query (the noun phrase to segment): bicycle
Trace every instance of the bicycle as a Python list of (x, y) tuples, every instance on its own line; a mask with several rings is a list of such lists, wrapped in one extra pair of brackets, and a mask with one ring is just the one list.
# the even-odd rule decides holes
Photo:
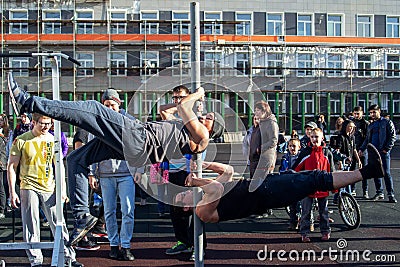
[[(351, 194), (351, 187), (349, 184), (347, 187), (339, 189), (337, 203), (338, 201), (338, 206), (339, 214), (346, 226), (351, 230), (356, 229), (360, 226), (361, 222), (361, 212), (360, 207), (357, 201)], [(342, 169), (349, 172), (351, 163), (346, 163), (346, 161), (343, 161)]]

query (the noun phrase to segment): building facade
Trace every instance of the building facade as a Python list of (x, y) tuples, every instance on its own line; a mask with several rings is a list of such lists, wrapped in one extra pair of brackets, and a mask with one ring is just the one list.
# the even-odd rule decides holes
[[(385, 113), (398, 120), (400, 114), (400, 8), (395, 0), (369, 1), (317, 0), (278, 0), (231, 1), (200, 1), (202, 81), (207, 93), (208, 100), (206, 108), (222, 112), (231, 125), (229, 131), (242, 131), (248, 126), (248, 120), (253, 102), (263, 98), (268, 101), (279, 119), (280, 127), (288, 133), (293, 129), (302, 129), (305, 122), (314, 118), (317, 113), (324, 113), (332, 126), (338, 116), (349, 113), (356, 104), (365, 108), (377, 102)], [(178, 84), (190, 84), (190, 1), (174, 0), (153, 1), (111, 0), (7, 1), (2, 0), (2, 53), (50, 51), (62, 52), (76, 59), (81, 63), (80, 68), (65, 60), (60, 60), (60, 88), (63, 99), (77, 100), (88, 99), (99, 99), (102, 91), (110, 86), (120, 90), (124, 97), (124, 105), (133, 114), (144, 120), (150, 114), (152, 119), (156, 119), (157, 105), (170, 101), (169, 90)], [(7, 70), (12, 70), (22, 86), (27, 86), (30, 92), (51, 97), (51, 72), (49, 59), (33, 57), (11, 57), (2, 59), (3, 91), (0, 106), (1, 111), (11, 114), (5, 80)]]

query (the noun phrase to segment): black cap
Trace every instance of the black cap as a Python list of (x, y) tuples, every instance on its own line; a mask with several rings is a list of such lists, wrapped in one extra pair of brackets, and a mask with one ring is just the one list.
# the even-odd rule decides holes
[(225, 126), (224, 120), (222, 116), (218, 113), (214, 112), (214, 119), (213, 128), (211, 133), (210, 138), (218, 138), (223, 134)]

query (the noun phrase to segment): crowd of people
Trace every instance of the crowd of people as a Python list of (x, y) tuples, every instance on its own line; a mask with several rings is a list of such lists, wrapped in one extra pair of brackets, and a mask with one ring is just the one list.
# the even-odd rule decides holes
[[(89, 187), (101, 198), (104, 212), (105, 229), (98, 231), (110, 241), (109, 258), (130, 261), (135, 259), (129, 247), (134, 229), (135, 183), (140, 183), (145, 166), (155, 167), (152, 180), (157, 182), (160, 217), (169, 212), (177, 243), (164, 251), (168, 255), (188, 253), (194, 261), (193, 236), (193, 209), (203, 222), (216, 222), (255, 215), (266, 216), (275, 208), (291, 205), (295, 208), (290, 221), (292, 230), (299, 226), (303, 242), (310, 242), (311, 206), (314, 197), (318, 197), (320, 226), (323, 240), (330, 240), (330, 230), (326, 197), (329, 191), (337, 189), (351, 182), (363, 181), (363, 189), (368, 179), (375, 178), (377, 190), (374, 200), (383, 199), (382, 177), (384, 176), (389, 202), (396, 202), (390, 170), (390, 152), (395, 140), (392, 136), (384, 138), (380, 130), (385, 128), (386, 137), (394, 133), (394, 126), (390, 120), (380, 117), (380, 108), (375, 105), (370, 107), (370, 114), (374, 121), (360, 133), (355, 122), (341, 124), (350, 130), (340, 131), (336, 147), (326, 147), (324, 130), (326, 126), (323, 116), (319, 116), (318, 121), (307, 123), (301, 140), (295, 131), (286, 146), (288, 151), (282, 159), (279, 174), (273, 174), (277, 160), (277, 149), (280, 137), (277, 121), (268, 104), (264, 100), (255, 104), (253, 126), (244, 139), (244, 152), (248, 160), (250, 177), (239, 182), (231, 180), (234, 172), (231, 166), (215, 162), (205, 162), (203, 167), (217, 173), (217, 179), (199, 179), (193, 171), (192, 155), (202, 153), (204, 158), (209, 140), (220, 137), (224, 130), (224, 119), (216, 112), (204, 113), (201, 102), (204, 97), (204, 89), (200, 88), (192, 94), (184, 85), (173, 88), (173, 103), (160, 106), (162, 121), (142, 123), (128, 114), (120, 107), (121, 101), (118, 92), (113, 89), (107, 89), (102, 96), (102, 104), (95, 101), (56, 101), (30, 95), (19, 87), (13, 78), (9, 76), (10, 93), (21, 113), (21, 125), (12, 132), (2, 118), (6, 160), (2, 174), (8, 173), (9, 200), (13, 208), (21, 207), (24, 241), (32, 242), (40, 241), (39, 213), (41, 209), (49, 223), (51, 230), (55, 231), (55, 184), (53, 172), (54, 136), (50, 133), (53, 118), (82, 128), (74, 139), (74, 151), (67, 156), (68, 171), (67, 184), (63, 184), (63, 199), (69, 200), (75, 221), (73, 230), (68, 234), (67, 227), (63, 228), (64, 245), (66, 258), (75, 266), (84, 266), (76, 260), (74, 249), (97, 250), (99, 246), (90, 241), (91, 231), (99, 221), (100, 214), (93, 214), (89, 204)], [(27, 253), (31, 266), (40, 266), (44, 259), (39, 249), (28, 249)], [(356, 161), (352, 172), (333, 172), (338, 160)], [(185, 191), (187, 187), (199, 186), (205, 191), (202, 199), (195, 207), (191, 191)], [(117, 198), (119, 198), (122, 217), (121, 226), (117, 222)], [(87, 139), (81, 137), (84, 130), (89, 133)], [(361, 134), (363, 139), (357, 139), (357, 133)], [(25, 126), (27, 119), (32, 123)], [(295, 173), (291, 170), (308, 172)], [(290, 192), (289, 196), (280, 193)], [(302, 212), (300, 217), (296, 211)]]

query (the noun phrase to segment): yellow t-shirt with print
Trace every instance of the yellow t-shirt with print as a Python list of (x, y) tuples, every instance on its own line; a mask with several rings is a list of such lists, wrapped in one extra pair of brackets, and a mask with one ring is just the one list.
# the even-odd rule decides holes
[(54, 136), (49, 133), (36, 137), (29, 131), (17, 137), (14, 141), (10, 151), (10, 155), (19, 156), (20, 160), (19, 164), (20, 168), (20, 173), (19, 175), (21, 182), (20, 188), (28, 190), (37, 190), (41, 192), (54, 192), (55, 183), (53, 175), (53, 166), (52, 166), (54, 151)]

